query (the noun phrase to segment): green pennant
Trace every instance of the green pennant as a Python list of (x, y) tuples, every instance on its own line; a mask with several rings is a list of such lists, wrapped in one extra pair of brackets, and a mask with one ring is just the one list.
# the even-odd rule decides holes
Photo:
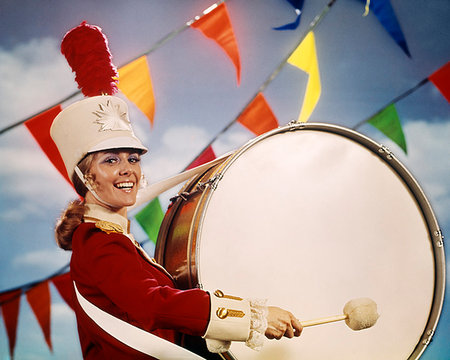
[(401, 123), (394, 105), (395, 104), (391, 104), (376, 114), (367, 121), (383, 133), (389, 138), (393, 141), (407, 154), (407, 147), (406, 142)]
[(152, 242), (156, 243), (160, 226), (164, 217), (164, 213), (161, 207), (159, 199), (155, 198), (144, 208), (140, 212), (136, 214), (135, 218), (137, 221), (147, 234)]

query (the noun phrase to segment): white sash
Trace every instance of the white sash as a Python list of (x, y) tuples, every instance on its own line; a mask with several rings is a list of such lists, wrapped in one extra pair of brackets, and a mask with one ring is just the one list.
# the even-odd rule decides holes
[(158, 359), (163, 360), (204, 360), (204, 358), (170, 342), (157, 336), (143, 330), (113, 316), (102, 310), (91, 303), (80, 294), (74, 282), (74, 287), (77, 299), (81, 307), (92, 320), (105, 331), (116, 339), (134, 349)]
[(165, 179), (153, 184), (148, 185), (146, 188), (140, 189), (137, 196), (136, 203), (128, 208), (130, 210), (150, 201), (162, 193), (168, 190), (181, 183), (186, 181), (195, 176), (205, 171), (216, 164), (221, 162), (232, 154), (232, 152), (229, 152), (209, 162), (175, 175), (169, 178)]

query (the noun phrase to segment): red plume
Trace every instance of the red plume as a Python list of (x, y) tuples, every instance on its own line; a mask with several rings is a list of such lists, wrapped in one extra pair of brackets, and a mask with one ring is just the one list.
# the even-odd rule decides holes
[(85, 96), (95, 96), (105, 94), (112, 95), (118, 91), (116, 83), (118, 75), (117, 69), (112, 62), (112, 56), (109, 50), (107, 38), (103, 34), (98, 26), (90, 25), (83, 21), (80, 25), (67, 32), (62, 41), (61, 48), (61, 52), (65, 56), (75, 75), (75, 79), (79, 88)]

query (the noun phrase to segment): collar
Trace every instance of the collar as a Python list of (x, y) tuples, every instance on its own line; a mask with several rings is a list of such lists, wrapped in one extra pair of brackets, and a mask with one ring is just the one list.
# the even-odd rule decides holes
[(88, 203), (90, 204), (85, 204), (86, 210), (84, 216), (84, 222), (96, 222), (100, 220), (111, 222), (120, 226), (123, 230), (125, 235), (130, 233), (130, 221), (126, 218), (100, 205), (94, 204)]

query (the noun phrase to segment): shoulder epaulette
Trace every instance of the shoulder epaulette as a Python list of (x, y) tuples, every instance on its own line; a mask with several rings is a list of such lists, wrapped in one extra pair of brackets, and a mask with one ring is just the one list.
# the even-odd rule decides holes
[(95, 226), (102, 231), (108, 234), (113, 233), (118, 233), (123, 234), (124, 232), (123, 228), (119, 225), (114, 223), (102, 220), (100, 220), (95, 222)]

